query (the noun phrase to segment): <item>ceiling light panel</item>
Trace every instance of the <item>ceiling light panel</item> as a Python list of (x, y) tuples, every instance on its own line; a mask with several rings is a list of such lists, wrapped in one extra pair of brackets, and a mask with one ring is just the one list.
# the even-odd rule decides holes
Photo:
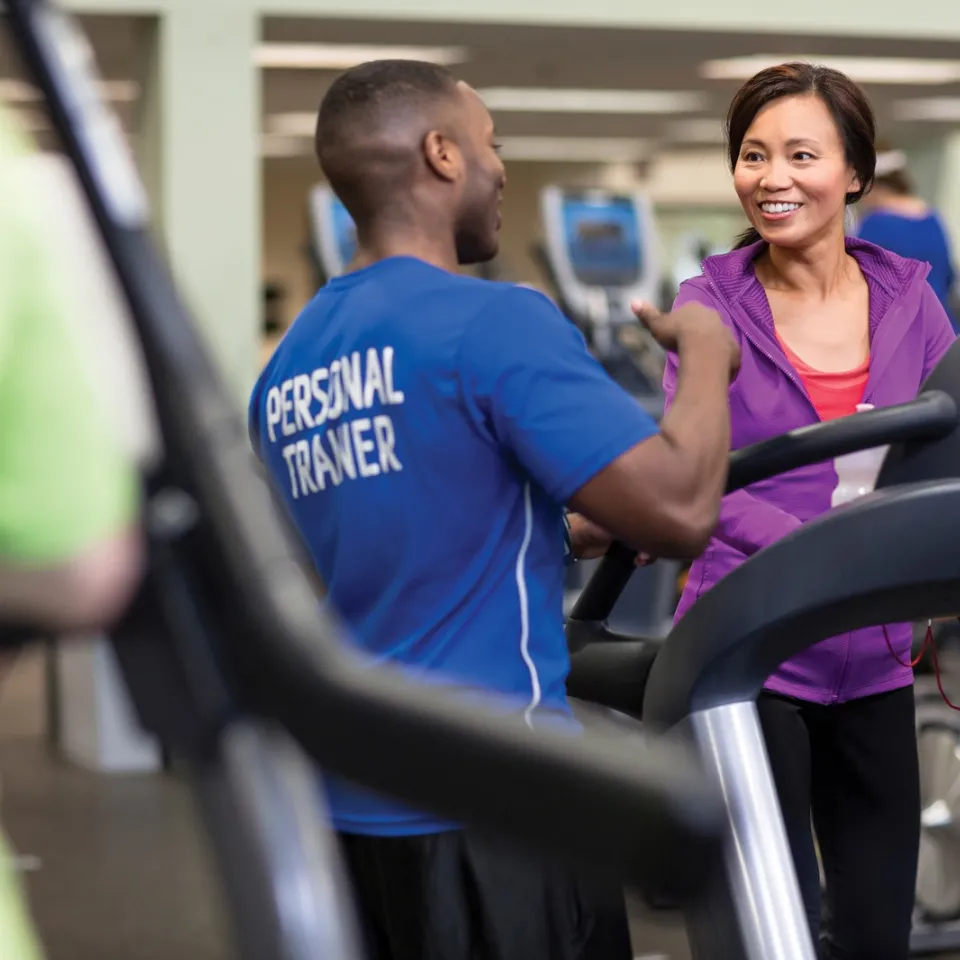
[(267, 158), (285, 158), (309, 156), (313, 153), (312, 141), (304, 138), (265, 134), (260, 139), (260, 156)]
[(666, 139), (674, 142), (708, 144), (723, 143), (725, 139), (724, 125), (719, 119), (701, 118), (677, 121), (669, 125), (666, 131)]
[(265, 129), (268, 134), (290, 137), (314, 138), (317, 122), (317, 112), (286, 112), (267, 115), (265, 123)]
[[(0, 100), (9, 103), (34, 103), (43, 101), (43, 96), (40, 90), (28, 83), (12, 79), (0, 79)], [(113, 80), (98, 82), (97, 88), (100, 95), (103, 99), (115, 103), (134, 102), (139, 99), (140, 91), (139, 85), (134, 81)]]
[(567, 89), (563, 88), (516, 88), (499, 87), (477, 90), (490, 111), (544, 112), (632, 114), (666, 114), (697, 111), (705, 107), (705, 97), (697, 92), (675, 91)]
[(649, 156), (650, 148), (648, 141), (623, 138), (563, 137), (508, 137), (501, 140), (501, 154), (505, 160), (526, 161), (621, 163), (637, 162)]
[(905, 100), (900, 101), (894, 104), (892, 110), (895, 119), (903, 121), (920, 121), (950, 123), (960, 122), (960, 97), (940, 97)]
[(256, 66), (266, 69), (313, 69), (344, 70), (369, 61), (386, 59), (421, 60), (443, 65), (451, 65), (465, 62), (468, 58), (466, 48), (451, 46), (426, 47), (354, 44), (275, 43), (262, 43), (255, 48), (253, 60)]
[(913, 59), (907, 58), (880, 58), (849, 56), (821, 56), (809, 54), (758, 54), (749, 56), (707, 61), (701, 65), (700, 72), (704, 78), (718, 80), (746, 80), (764, 68), (791, 61), (805, 61), (839, 70), (860, 83), (936, 85), (960, 81), (960, 60)]

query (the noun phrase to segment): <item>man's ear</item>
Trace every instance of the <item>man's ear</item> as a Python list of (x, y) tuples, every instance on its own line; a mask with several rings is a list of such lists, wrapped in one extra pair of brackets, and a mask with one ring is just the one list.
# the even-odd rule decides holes
[(426, 134), (423, 141), (422, 148), (425, 159), (431, 170), (440, 178), (449, 182), (453, 182), (459, 179), (463, 164), (461, 151), (453, 141), (438, 131), (434, 130)]

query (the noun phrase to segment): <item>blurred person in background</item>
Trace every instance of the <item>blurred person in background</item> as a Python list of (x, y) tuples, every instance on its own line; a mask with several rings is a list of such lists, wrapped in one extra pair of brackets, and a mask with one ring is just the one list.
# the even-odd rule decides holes
[(876, 178), (873, 189), (860, 202), (864, 212), (857, 229), (859, 237), (907, 258), (930, 264), (928, 281), (942, 304), (956, 331), (957, 320), (952, 301), (956, 279), (952, 247), (948, 233), (938, 213), (916, 194), (908, 173), (906, 157), (902, 151), (886, 148), (878, 150)]
[[(140, 542), (137, 529), (138, 487), (133, 463), (124, 455), (103, 411), (98, 409), (90, 376), (67, 331), (72, 301), (62, 293), (62, 263), (51, 254), (29, 173), (31, 154), (7, 115), (0, 108), (0, 627), (15, 625), (52, 633), (94, 630), (107, 626), (122, 612), (139, 578)], [(8, 850), (0, 835), (0, 956), (28, 960), (41, 956), (39, 945), (31, 927)]]
[[(742, 346), (742, 364), (729, 392), (733, 449), (855, 412), (864, 404), (887, 406), (914, 399), (924, 380), (955, 340), (953, 330), (930, 280), (930, 266), (845, 234), (845, 210), (870, 191), (876, 161), (874, 112), (860, 88), (842, 73), (804, 63), (788, 63), (759, 72), (736, 93), (727, 116), (728, 147), (734, 187), (751, 226), (732, 252), (706, 259), (702, 276), (683, 283), (674, 308), (697, 302), (718, 311)], [(920, 797), (911, 664), (912, 629), (908, 623), (866, 628), (819, 642), (782, 664), (767, 681), (757, 705), (810, 928), (825, 958), (852, 960), (906, 960), (909, 952), (920, 830)], [(700, 596), (747, 559), (830, 509), (843, 486), (834, 462), (822, 462), (727, 495), (706, 552), (693, 563), (676, 615), (679, 620)], [(676, 360), (669, 356), (664, 379), (668, 410), (676, 387)], [(825, 870), (826, 920), (821, 936), (821, 885), (815, 837)]]

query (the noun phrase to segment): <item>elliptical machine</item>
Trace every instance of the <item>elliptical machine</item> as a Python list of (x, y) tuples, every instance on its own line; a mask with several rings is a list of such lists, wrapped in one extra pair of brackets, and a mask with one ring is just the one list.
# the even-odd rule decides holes
[(568, 622), (567, 634), (572, 652), (569, 695), (635, 716), (654, 734), (672, 730), (691, 741), (723, 787), (735, 843), (728, 851), (726, 879), (700, 910), (685, 910), (694, 957), (728, 956), (753, 960), (812, 960), (814, 955), (754, 702), (767, 678), (784, 661), (824, 638), (866, 626), (957, 615), (960, 610), (960, 424), (960, 341), (933, 371), (916, 401), (808, 427), (731, 454), (728, 492), (808, 464), (890, 444), (874, 493), (826, 513), (751, 558), (698, 600), (663, 642), (615, 635), (605, 621), (633, 571), (633, 552), (615, 544), (582, 593)]
[[(658, 422), (663, 415), (665, 400), (661, 384), (665, 359), (662, 349), (637, 321), (629, 306), (634, 299), (658, 304), (660, 297), (660, 274), (654, 217), (649, 197), (640, 192), (627, 193), (600, 189), (568, 189), (553, 184), (541, 190), (540, 201), (544, 240), (534, 251), (553, 287), (561, 309), (582, 332), (592, 352), (614, 380), (627, 390)], [(662, 637), (669, 631), (679, 592), (680, 564), (668, 560), (637, 572), (610, 617), (616, 630)], [(566, 607), (568, 613), (585, 583), (596, 568), (597, 561), (588, 561), (571, 568), (567, 578)]]
[[(929, 625), (935, 649), (929, 648), (916, 667), (915, 698), (921, 793), (921, 839), (913, 933), (911, 947), (914, 956), (960, 950), (960, 714), (944, 700), (944, 695), (954, 704), (960, 703), (960, 625), (956, 619)], [(922, 625), (917, 632), (921, 641), (928, 628)], [(924, 648), (921, 642), (916, 642), (915, 656)]]
[(591, 350), (608, 372), (657, 420), (663, 415), (664, 398), (661, 383), (665, 357), (661, 347), (638, 325), (629, 304), (637, 299), (655, 303), (659, 300), (660, 273), (655, 241), (655, 224), (649, 199), (643, 193), (619, 193), (601, 189), (573, 190), (554, 185), (541, 190), (540, 202), (544, 236), (543, 244), (536, 252), (555, 290), (559, 304), (566, 315), (582, 331)]

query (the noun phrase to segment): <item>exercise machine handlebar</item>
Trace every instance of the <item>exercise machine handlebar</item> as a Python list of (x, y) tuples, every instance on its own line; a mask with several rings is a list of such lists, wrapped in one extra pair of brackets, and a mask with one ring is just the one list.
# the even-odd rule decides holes
[[(932, 390), (907, 403), (857, 413), (831, 421), (797, 429), (771, 439), (753, 444), (733, 452), (730, 456), (726, 492), (730, 493), (780, 474), (854, 452), (884, 445), (922, 440), (927, 441), (943, 438), (957, 428), (958, 410), (952, 397), (940, 390)], [(572, 631), (578, 632), (577, 622), (599, 622), (608, 619), (634, 569), (635, 551), (621, 543), (615, 543), (598, 565), (597, 569), (578, 597), (570, 616)]]

